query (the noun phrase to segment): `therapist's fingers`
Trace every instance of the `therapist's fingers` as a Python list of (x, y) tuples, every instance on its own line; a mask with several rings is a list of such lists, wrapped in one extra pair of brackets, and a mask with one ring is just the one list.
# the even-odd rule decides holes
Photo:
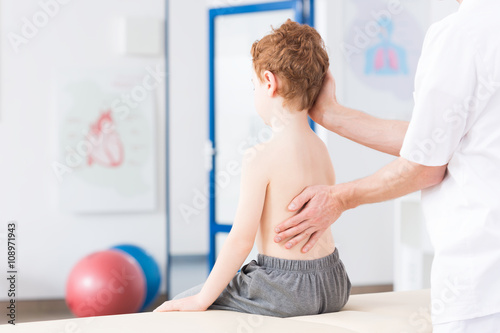
[(334, 77), (330, 69), (329, 69), (326, 74), (324, 80), (322, 89), (327, 91), (328, 94), (332, 94), (330, 96), (332, 97), (335, 102), (337, 102), (336, 95), (336, 85)]
[(311, 187), (308, 187), (302, 191), (299, 195), (295, 197), (289, 205), (288, 208), (291, 211), (296, 211), (303, 207), (315, 194)]
[(275, 242), (279, 242), (285, 239), (296, 235), (304, 230), (309, 227), (306, 223), (307, 219), (305, 214), (306, 213), (302, 212), (296, 215), (295, 215), (283, 222), (274, 229), (277, 234), (275, 237)]
[(313, 248), (316, 243), (322, 235), (324, 231), (317, 231), (313, 233), (309, 239), (309, 241), (301, 248), (302, 253), (306, 253), (312, 248)]
[(305, 230), (310, 227), (308, 221), (304, 218), (304, 214), (300, 213), (300, 214), (294, 216), (289, 219), (281, 224), (285, 227), (281, 227), (283, 231), (279, 232), (274, 238), (275, 243), (279, 243), (286, 239), (296, 236)]
[(336, 90), (335, 81), (330, 69), (326, 74), (321, 88), (319, 93), (313, 106), (309, 111), (309, 116), (316, 122), (321, 125), (326, 126), (325, 122), (325, 114), (332, 112), (335, 112), (335, 105), (338, 105), (336, 97)]
[(294, 237), (288, 240), (285, 245), (286, 248), (289, 249), (293, 248), (296, 245), (305, 239), (309, 238), (313, 232), (312, 229), (308, 228), (298, 234)]

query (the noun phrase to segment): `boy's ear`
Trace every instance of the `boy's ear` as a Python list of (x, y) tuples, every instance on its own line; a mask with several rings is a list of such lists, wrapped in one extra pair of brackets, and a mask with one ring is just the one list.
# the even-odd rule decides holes
[(268, 93), (269, 97), (274, 97), (277, 91), (278, 86), (278, 82), (276, 76), (270, 71), (266, 70), (263, 74), (265, 87)]

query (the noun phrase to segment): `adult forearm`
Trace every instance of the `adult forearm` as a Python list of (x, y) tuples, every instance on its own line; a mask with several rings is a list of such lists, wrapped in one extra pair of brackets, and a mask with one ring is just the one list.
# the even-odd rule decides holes
[(405, 195), (437, 184), (441, 182), (446, 172), (446, 166), (434, 167), (429, 167), (410, 162), (403, 158), (398, 158), (371, 176), (348, 183), (338, 185), (333, 187), (332, 194), (341, 201), (345, 209), (351, 209), (363, 204), (382, 202), (400, 197)]
[(341, 216), (343, 212), (363, 204), (380, 202), (392, 199), (438, 184), (443, 180), (447, 166), (431, 167), (414, 163), (400, 157), (371, 176), (354, 181), (331, 186), (319, 185), (307, 187), (293, 200), (289, 207), (291, 211), (300, 211), (276, 227), (275, 243), (287, 239), (288, 248), (293, 247), (305, 238), (309, 238), (308, 242), (303, 246), (302, 251), (306, 252), (311, 249), (324, 231)]
[(329, 130), (334, 132), (348, 139), (373, 149), (396, 156), (400, 156), (399, 155), (409, 123), (406, 121), (381, 119), (370, 115), (360, 111), (348, 108), (337, 103), (333, 106), (336, 112), (325, 112), (323, 119), (323, 126)]

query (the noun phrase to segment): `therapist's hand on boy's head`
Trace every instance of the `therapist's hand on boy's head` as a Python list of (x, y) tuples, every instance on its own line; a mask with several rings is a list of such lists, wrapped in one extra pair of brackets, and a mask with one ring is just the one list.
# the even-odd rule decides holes
[(323, 126), (324, 124), (324, 115), (330, 111), (333, 110), (335, 105), (338, 104), (336, 98), (336, 88), (335, 81), (333, 75), (329, 69), (324, 79), (323, 84), (315, 103), (309, 111), (309, 116), (317, 123)]
[(328, 227), (337, 220), (345, 209), (343, 204), (334, 194), (334, 186), (319, 185), (317, 186), (310, 186), (303, 190), (301, 194), (294, 199), (288, 208), (291, 211), (299, 211), (299, 213), (288, 219), (276, 227), (277, 234), (273, 240), (278, 243), (284, 240), (293, 237), (286, 242), (285, 247), (289, 249), (305, 239), (309, 237), (309, 241), (302, 247), (302, 252), (308, 252), (314, 245)]

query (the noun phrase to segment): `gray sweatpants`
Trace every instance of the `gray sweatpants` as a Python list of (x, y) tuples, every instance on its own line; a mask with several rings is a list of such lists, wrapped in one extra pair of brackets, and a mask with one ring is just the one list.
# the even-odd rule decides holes
[[(333, 253), (325, 257), (313, 260), (289, 260), (271, 257), (259, 254), (257, 260), (253, 260), (242, 268), (235, 276), (209, 309), (226, 310), (281, 317), (308, 315), (339, 311), (346, 303), (350, 294), (351, 284), (343, 264), (339, 257), (337, 248)], [(197, 294), (203, 288), (203, 284), (177, 295), (174, 299), (186, 297)]]

